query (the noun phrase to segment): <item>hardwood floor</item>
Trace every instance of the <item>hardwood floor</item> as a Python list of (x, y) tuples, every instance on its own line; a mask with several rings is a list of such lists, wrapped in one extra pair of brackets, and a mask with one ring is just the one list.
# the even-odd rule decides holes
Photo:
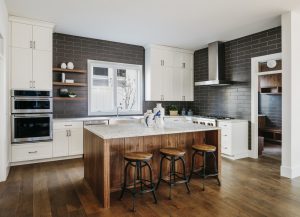
[(264, 147), (264, 149), (262, 153), (263, 156), (275, 159), (276, 160), (281, 161), (281, 153), (282, 151), (281, 144), (268, 142), (265, 142)]
[(279, 162), (270, 158), (262, 157), (258, 160), (248, 159), (233, 161), (223, 159), (222, 166), (222, 185), (220, 189), (214, 179), (207, 179), (205, 192), (201, 191), (200, 179), (194, 179), (190, 185), (192, 194), (187, 194), (184, 185), (178, 185), (172, 190), (173, 200), (168, 200), (168, 187), (162, 183), (157, 194), (159, 203), (154, 205), (151, 193), (137, 197), (137, 213), (130, 212), (131, 204), (131, 198), (130, 194), (125, 194), (123, 201), (118, 201), (119, 191), (112, 194), (111, 208), (107, 209), (100, 208), (97, 200), (83, 180), (83, 160), (80, 159), (22, 166), (12, 167), (8, 180), (4, 183), (0, 183), (0, 217), (20, 216), (24, 217), (73, 216), (86, 216), (91, 217), (104, 216), (121, 217), (133, 216), (137, 217), (154, 216), (190, 217), (197, 216), (214, 216), (229, 217), (246, 216), (250, 217), (261, 216), (272, 216), (293, 217), (300, 216), (300, 179), (290, 180), (279, 176)]

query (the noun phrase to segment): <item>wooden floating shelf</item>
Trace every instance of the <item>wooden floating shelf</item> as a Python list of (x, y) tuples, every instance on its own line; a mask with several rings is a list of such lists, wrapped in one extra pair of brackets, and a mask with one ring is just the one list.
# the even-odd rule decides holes
[(87, 70), (75, 69), (71, 69), (73, 70), (69, 69), (54, 68), (53, 67), (53, 72), (57, 72), (68, 73), (77, 73), (86, 74), (87, 72)]
[(282, 70), (275, 70), (273, 71), (259, 72), (258, 73), (259, 76), (266, 75), (278, 74), (282, 74)]
[(56, 101), (81, 101), (86, 99), (83, 97), (73, 97), (75, 98), (67, 97), (54, 97), (52, 98)]
[(88, 86), (84, 83), (67, 83), (57, 82), (53, 82), (53, 85), (56, 86), (76, 86), (80, 87), (81, 85), (81, 87)]

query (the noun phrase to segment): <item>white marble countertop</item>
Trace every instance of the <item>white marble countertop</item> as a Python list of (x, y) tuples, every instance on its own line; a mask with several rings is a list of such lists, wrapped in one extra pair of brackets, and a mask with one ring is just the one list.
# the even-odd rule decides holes
[(142, 116), (118, 116), (120, 117), (112, 116), (109, 116), (105, 117), (89, 117), (73, 118), (53, 118), (54, 122), (71, 122), (75, 121), (76, 122), (93, 121), (109, 120), (116, 119), (121, 119), (119, 120), (126, 119), (140, 119), (144, 117)]
[(133, 137), (146, 136), (162, 135), (169, 134), (183, 133), (203, 131), (217, 130), (221, 128), (215, 127), (206, 126), (190, 123), (185, 122), (171, 123), (165, 122), (164, 128), (147, 128), (144, 124), (140, 123), (130, 123), (114, 125), (99, 125), (85, 126), (85, 130), (86, 129), (98, 136), (104, 139), (123, 138)]

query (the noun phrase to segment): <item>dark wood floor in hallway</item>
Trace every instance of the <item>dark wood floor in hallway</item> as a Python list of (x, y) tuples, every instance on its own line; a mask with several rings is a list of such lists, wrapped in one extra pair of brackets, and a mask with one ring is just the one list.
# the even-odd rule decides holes
[(13, 167), (7, 181), (0, 184), (0, 217), (7, 217), (33, 217), (49, 217), (85, 216), (92, 217), (103, 216), (122, 217), (133, 216), (137, 217), (154, 216), (190, 217), (197, 216), (216, 216), (227, 217), (247, 216), (251, 217), (260, 216), (270, 216), (291, 217), (300, 216), (300, 179), (290, 180), (279, 176), (279, 161), (263, 157), (258, 160), (248, 159), (233, 161), (223, 159), (222, 170), (222, 186), (220, 189), (214, 180), (206, 180), (206, 191), (202, 191), (199, 179), (194, 179), (190, 186), (192, 194), (186, 194), (184, 185), (177, 185), (173, 191), (173, 200), (168, 200), (168, 186), (162, 183), (157, 194), (159, 201), (157, 205), (153, 203), (151, 194), (139, 196), (137, 200), (136, 213), (130, 212), (131, 204), (131, 198), (130, 194), (125, 194), (123, 201), (118, 200), (118, 193), (112, 194), (111, 209), (102, 209), (83, 179), (83, 160), (81, 159)]

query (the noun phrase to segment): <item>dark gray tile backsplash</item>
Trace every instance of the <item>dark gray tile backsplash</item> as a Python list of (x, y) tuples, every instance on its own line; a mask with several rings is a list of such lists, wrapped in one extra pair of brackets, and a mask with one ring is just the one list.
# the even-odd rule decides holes
[(282, 96), (280, 95), (271, 95), (259, 94), (259, 98), (258, 103), (259, 101), (259, 105), (258, 109), (259, 113), (266, 115), (266, 126), (268, 127), (272, 127), (281, 128), (282, 126)]
[[(195, 114), (213, 114), (226, 115), (250, 120), (250, 102), (251, 57), (260, 56), (273, 53), (281, 52), (281, 27), (277, 27), (272, 29), (241, 38), (231, 41), (225, 42), (225, 79), (242, 82), (231, 86), (215, 87), (195, 87), (195, 102), (162, 102), (165, 108), (174, 103), (180, 110), (184, 107), (185, 109), (192, 108)], [(145, 61), (145, 51), (143, 47), (134, 45), (68, 35), (58, 33), (54, 33), (53, 38), (53, 67), (59, 67), (61, 62), (65, 62), (72, 61), (76, 68), (87, 69), (87, 61), (88, 59), (144, 65)], [(80, 96), (86, 98), (86, 100), (80, 101), (54, 101), (54, 118), (83, 117), (87, 116), (87, 101), (88, 87), (76, 87), (74, 88), (68, 88)], [(200, 81), (207, 80), (208, 70), (208, 48), (196, 51), (194, 55), (194, 77), (195, 81)], [(78, 82), (87, 82), (87, 75), (71, 75)], [(155, 107), (156, 102), (150, 102), (144, 101), (144, 111)], [(270, 115), (270, 123), (279, 123), (271, 118), (276, 115)], [(59, 88), (54, 86), (54, 96), (56, 96)], [(59, 73), (54, 73), (54, 79), (58, 80)]]
[[(193, 104), (193, 110), (198, 114), (215, 114), (229, 116), (251, 120), (251, 58), (254, 57), (281, 52), (281, 27), (277, 27), (272, 29), (227, 42), (225, 42), (225, 80), (238, 81), (238, 83), (233, 85), (228, 86), (208, 87), (198, 86), (194, 88), (195, 100)], [(208, 79), (208, 49), (206, 48), (195, 52), (194, 57), (194, 77), (195, 81), (203, 81)], [(281, 113), (276, 116), (281, 115)]]

